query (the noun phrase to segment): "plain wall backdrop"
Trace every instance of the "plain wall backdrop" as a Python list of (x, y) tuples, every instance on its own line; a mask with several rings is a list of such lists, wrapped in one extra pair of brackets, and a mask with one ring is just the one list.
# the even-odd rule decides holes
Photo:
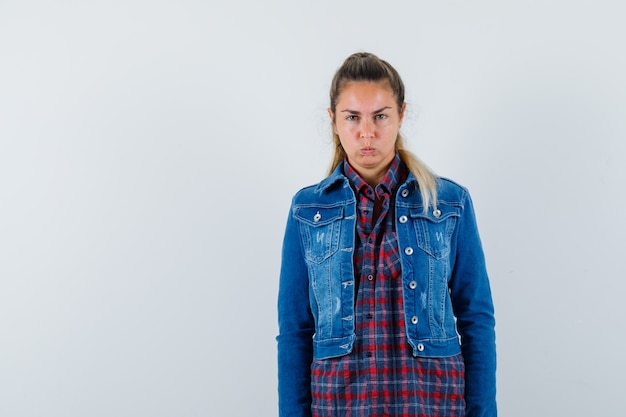
[(499, 407), (501, 416), (624, 416), (626, 340), (624, 336), (626, 257), (624, 207), (626, 200), (626, 100), (625, 7), (620, 1), (251, 1), (0, 1), (0, 415), (4, 417), (59, 416), (67, 417), (276, 416), (276, 299), (282, 235), (291, 196), (302, 187), (322, 179), (331, 155), (327, 92), (333, 72), (351, 52), (372, 51), (396, 67), (407, 85), (408, 118), (403, 127), (411, 148), (438, 173), (466, 185), (473, 195), (493, 288), (497, 322)]

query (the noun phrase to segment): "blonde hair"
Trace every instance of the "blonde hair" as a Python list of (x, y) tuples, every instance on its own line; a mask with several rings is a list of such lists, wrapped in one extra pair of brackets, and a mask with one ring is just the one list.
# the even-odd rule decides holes
[[(334, 116), (340, 93), (346, 83), (358, 81), (378, 82), (387, 81), (396, 100), (400, 113), (403, 109), (405, 90), (404, 85), (399, 74), (390, 64), (371, 53), (359, 52), (348, 57), (334, 75), (330, 90), (330, 108)], [(430, 205), (437, 207), (436, 176), (421, 160), (406, 148), (404, 139), (401, 134), (398, 134), (395, 144), (396, 151), (409, 170), (416, 178), (422, 198), (425, 213)], [(339, 136), (333, 131), (333, 141), (334, 147), (332, 161), (330, 166), (329, 173), (333, 172), (336, 168), (346, 157), (346, 153), (341, 145)]]

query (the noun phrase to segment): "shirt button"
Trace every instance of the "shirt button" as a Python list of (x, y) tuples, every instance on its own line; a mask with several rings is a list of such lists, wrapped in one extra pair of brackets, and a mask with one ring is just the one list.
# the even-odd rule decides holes
[(417, 285), (416, 281), (411, 281), (409, 284), (409, 288), (411, 289), (415, 289), (417, 286)]
[(412, 255), (413, 253), (413, 249), (410, 247), (406, 247), (404, 251), (406, 255)]
[(399, 220), (400, 223), (406, 223), (408, 219), (407, 216), (403, 215), (404, 216), (400, 216), (398, 220)]
[(434, 217), (439, 218), (441, 215), (441, 211), (438, 209), (434, 210), (433, 213)]
[(424, 345), (420, 343), (417, 346), (417, 350), (421, 352), (424, 350)]
[(407, 197), (409, 194), (409, 193), (408, 189), (403, 189), (401, 193), (402, 198), (403, 197)]
[(367, 279), (370, 281), (372, 281), (374, 277), (373, 276), (372, 274), (371, 274), (367, 276)]
[(416, 325), (417, 324), (419, 320), (417, 316), (413, 316), (411, 319), (411, 323), (414, 325)]

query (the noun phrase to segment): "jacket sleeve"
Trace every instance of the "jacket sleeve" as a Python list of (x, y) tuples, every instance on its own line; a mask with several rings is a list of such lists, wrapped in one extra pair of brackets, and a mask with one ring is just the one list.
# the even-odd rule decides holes
[(278, 387), (279, 417), (311, 417), (311, 380), (310, 371), (313, 355), (313, 346), (312, 339), (314, 331), (314, 321), (310, 307), (308, 270), (304, 259), (302, 245), (297, 223), (291, 212), (288, 218), (283, 244), (278, 297), (278, 323), (279, 333), (277, 337), (278, 347)]
[(455, 256), (450, 283), (451, 300), (457, 320), (457, 326), (461, 339), (461, 347), (465, 363), (466, 377), (465, 382), (466, 417), (497, 417), (496, 396), (496, 359), (494, 310), (483, 250), (478, 231), (471, 196), (464, 190), (464, 206), (457, 228)]

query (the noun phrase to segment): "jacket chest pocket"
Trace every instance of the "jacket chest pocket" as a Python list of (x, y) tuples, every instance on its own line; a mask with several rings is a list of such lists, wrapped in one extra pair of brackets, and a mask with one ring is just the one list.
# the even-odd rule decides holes
[(460, 216), (460, 209), (455, 207), (443, 206), (436, 210), (425, 214), (421, 209), (411, 209), (410, 213), (415, 229), (418, 246), (425, 252), (436, 259), (441, 259), (448, 256), (450, 252), (451, 240), (457, 221)]
[(294, 216), (299, 222), (301, 235), (306, 259), (311, 262), (317, 263), (321, 263), (332, 255), (338, 250), (341, 230), (341, 221), (343, 217), (343, 207), (328, 207), (302, 206), (294, 208)]

